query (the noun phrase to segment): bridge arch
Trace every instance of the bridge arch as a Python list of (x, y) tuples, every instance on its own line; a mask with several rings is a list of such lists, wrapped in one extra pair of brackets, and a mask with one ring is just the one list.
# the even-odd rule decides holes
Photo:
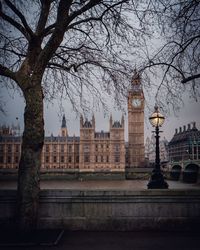
[(179, 180), (181, 172), (182, 167), (181, 166), (177, 164), (178, 165), (174, 165), (171, 169), (170, 174), (170, 176), (172, 180)]
[(192, 171), (197, 171), (198, 173), (199, 169), (199, 166), (198, 165), (194, 163), (192, 163), (188, 164), (185, 168), (185, 169), (194, 170)]
[(198, 179), (198, 175), (199, 169), (200, 168), (197, 164), (193, 163), (189, 163), (185, 168), (183, 172), (183, 181), (189, 183), (196, 183)]

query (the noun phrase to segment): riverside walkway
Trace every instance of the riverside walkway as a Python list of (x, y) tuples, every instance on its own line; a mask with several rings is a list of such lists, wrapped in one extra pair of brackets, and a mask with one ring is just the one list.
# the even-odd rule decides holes
[[(117, 231), (113, 232), (109, 231), (69, 231), (65, 230), (57, 245), (53, 245), (11, 246), (4, 246), (0, 244), (0, 249), (10, 250), (14, 249), (19, 250), (23, 249), (38, 250), (51, 250), (49, 249), (58, 250), (109, 250), (113, 249), (116, 250), (161, 250), (200, 250), (200, 234), (199, 230), (169, 231)], [(147, 190), (147, 180), (117, 180), (113, 181), (107, 180), (74, 181), (64, 180), (43, 180), (41, 183), (41, 189), (44, 190), (54, 189), (72, 190), (127, 190)], [(167, 181), (169, 185), (169, 189), (172, 190), (200, 190), (200, 184), (189, 184), (177, 181)], [(0, 190), (15, 190), (17, 187), (17, 181), (4, 181), (0, 180)]]
[[(147, 189), (147, 186), (148, 180), (82, 180), (84, 181), (78, 180), (42, 180), (41, 183), (41, 189), (70, 189), (77, 190), (75, 189), (82, 190), (143, 190)], [(183, 189), (181, 190), (188, 189), (200, 189), (200, 183), (189, 184), (178, 181), (174, 181), (168, 180), (167, 182), (169, 185), (169, 189), (173, 190), (178, 189)], [(0, 189), (16, 189), (17, 187), (17, 182), (15, 181), (5, 181), (0, 180)]]

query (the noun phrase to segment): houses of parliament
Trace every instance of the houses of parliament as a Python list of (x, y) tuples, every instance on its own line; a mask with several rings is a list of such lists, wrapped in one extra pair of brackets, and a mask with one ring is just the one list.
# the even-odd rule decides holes
[[(136, 72), (132, 79), (130, 88), (128, 94), (127, 102), (128, 114), (128, 143), (125, 143), (124, 135), (125, 125), (124, 117), (122, 116), (120, 121), (114, 121), (110, 115), (109, 124), (109, 131), (103, 131), (97, 132), (95, 129), (95, 119), (94, 115), (91, 120), (84, 119), (82, 115), (80, 117), (80, 137), (69, 135), (66, 123), (66, 117), (63, 115), (59, 136), (49, 136), (45, 138), (42, 154), (42, 162), (41, 169), (72, 169), (82, 172), (99, 172), (103, 171), (110, 172), (125, 172), (125, 168), (141, 167), (144, 163), (144, 97), (140, 77)], [(19, 164), (22, 137), (13, 130), (5, 126), (0, 126), (0, 168), (17, 169)]]

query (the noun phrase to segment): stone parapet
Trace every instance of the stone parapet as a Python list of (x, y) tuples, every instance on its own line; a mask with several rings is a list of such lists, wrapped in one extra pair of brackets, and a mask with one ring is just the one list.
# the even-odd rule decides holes
[[(38, 226), (41, 228), (64, 228), (68, 230), (108, 230), (120, 231), (143, 230), (187, 230), (196, 228), (200, 226), (200, 190), (142, 190), (138, 191), (116, 190), (42, 190), (40, 194), (40, 202)], [(11, 225), (15, 209), (16, 190), (0, 190), (0, 221), (1, 227)]]

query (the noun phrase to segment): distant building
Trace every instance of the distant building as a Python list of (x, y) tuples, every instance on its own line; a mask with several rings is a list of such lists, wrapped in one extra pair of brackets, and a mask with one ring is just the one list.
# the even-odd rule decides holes
[[(140, 77), (135, 70), (127, 100), (128, 104), (128, 133), (129, 139), (128, 143), (125, 143), (124, 136), (124, 119), (123, 115), (120, 121), (113, 121), (112, 116), (110, 116), (109, 127), (109, 131), (100, 131), (98, 133), (95, 129), (95, 117), (93, 116), (91, 120), (85, 119), (81, 115), (80, 120), (80, 137), (75, 136), (69, 136), (64, 115), (63, 117), (59, 136), (46, 136), (44, 140), (44, 144), (42, 152), (42, 162), (41, 169), (72, 169), (77, 170), (80, 172), (96, 172), (100, 171), (121, 172), (125, 172), (125, 168), (132, 168), (144, 166), (144, 99)], [(22, 139), (20, 135), (20, 130), (19, 126), (10, 128), (3, 125), (0, 129), (0, 168), (18, 168), (21, 151), (21, 143)]]
[[(84, 120), (82, 115), (80, 119), (80, 137), (68, 135), (65, 116), (63, 116), (60, 134), (60, 136), (54, 136), (52, 135), (45, 138), (42, 154), (42, 169), (77, 169), (81, 172), (88, 171), (125, 171), (125, 153), (124, 130), (124, 120), (123, 115), (121, 121), (113, 121), (111, 116), (110, 119), (110, 130), (107, 132), (102, 131), (98, 132), (95, 131), (95, 119), (93, 115), (92, 121)], [(2, 127), (0, 131), (0, 168), (18, 168), (21, 150), (21, 137), (13, 134), (9, 127)]]
[(132, 81), (131, 87), (128, 94), (128, 149), (128, 167), (131, 168), (140, 167), (144, 166), (145, 162), (144, 155), (145, 148), (144, 147), (144, 110), (145, 102), (141, 81), (140, 75), (135, 71), (133, 76)]
[(15, 132), (9, 127), (7, 126), (1, 126), (0, 129), (0, 168), (18, 168), (21, 152), (21, 136), (16, 136)]
[(188, 124), (188, 125), (187, 129), (185, 125), (182, 127), (184, 128), (180, 127), (179, 130), (175, 128), (175, 133), (172, 139), (169, 143), (169, 158), (171, 163), (179, 162), (179, 163), (187, 161), (196, 161), (200, 160), (200, 131), (196, 128), (196, 124), (194, 121), (192, 124)]

